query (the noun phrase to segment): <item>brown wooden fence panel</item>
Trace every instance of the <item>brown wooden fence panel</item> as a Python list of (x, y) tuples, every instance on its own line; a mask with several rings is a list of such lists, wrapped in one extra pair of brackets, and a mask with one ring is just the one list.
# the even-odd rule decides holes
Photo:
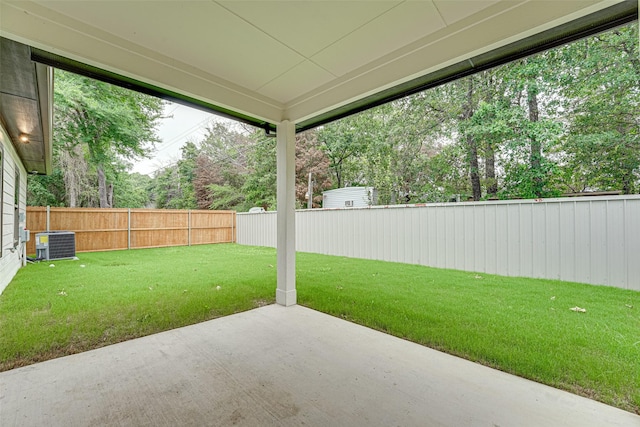
[(191, 211), (191, 229), (190, 244), (206, 244), (222, 242), (235, 242), (235, 211)]
[(189, 224), (188, 220), (189, 214), (187, 210), (135, 210), (131, 209), (131, 248), (145, 248), (169, 246), (181, 246), (188, 245)]
[(69, 208), (50, 208), (50, 230), (61, 230), (74, 231), (76, 235), (76, 252), (116, 250), (127, 249), (127, 235), (128, 209)]
[(76, 235), (76, 251), (81, 252), (171, 246), (181, 246), (193, 244), (225, 243), (235, 241), (235, 211), (198, 211), (143, 209), (54, 208), (50, 208), (48, 213), (46, 207), (27, 207), (27, 228), (32, 232), (32, 238), (27, 247), (27, 254), (35, 254), (35, 233), (47, 231), (47, 216), (49, 216), (49, 231), (74, 231)]
[(35, 237), (36, 233), (42, 232), (47, 230), (47, 207), (27, 207), (27, 222), (26, 227), (31, 233), (31, 238), (29, 242), (27, 242), (27, 254), (35, 254)]
[(148, 248), (170, 246), (184, 246), (188, 245), (188, 230), (185, 228), (184, 230), (178, 229), (146, 230), (132, 230), (131, 235), (131, 248)]

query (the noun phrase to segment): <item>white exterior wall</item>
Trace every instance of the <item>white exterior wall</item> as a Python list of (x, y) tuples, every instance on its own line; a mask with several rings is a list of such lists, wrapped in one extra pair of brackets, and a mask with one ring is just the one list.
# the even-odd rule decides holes
[[(503, 275), (555, 279), (613, 286), (640, 291), (640, 196), (625, 196), (551, 199), (468, 203), (451, 203), (420, 206), (400, 206), (329, 210), (318, 209), (296, 211), (296, 247), (298, 251), (399, 262)], [(243, 244), (275, 247), (276, 228), (270, 214), (239, 214), (237, 218), (237, 243)]]
[[(323, 192), (323, 208), (345, 208), (345, 201), (352, 201), (353, 203), (352, 207), (365, 207), (376, 203), (375, 190), (371, 187), (346, 187)], [(372, 193), (372, 197), (368, 196), (371, 191)]]
[[(0, 242), (0, 294), (3, 291), (15, 275), (22, 264), (23, 256), (23, 243), (14, 249), (14, 210), (15, 172), (17, 167), (20, 174), (20, 204), (19, 208), (20, 212), (26, 215), (26, 200), (27, 176), (26, 171), (21, 161), (18, 157), (10, 141), (4, 128), (0, 124), (0, 142), (3, 150), (2, 161), (2, 174), (3, 186), (1, 198), (2, 208), (2, 226)], [(21, 223), (20, 226), (26, 227), (26, 223)]]

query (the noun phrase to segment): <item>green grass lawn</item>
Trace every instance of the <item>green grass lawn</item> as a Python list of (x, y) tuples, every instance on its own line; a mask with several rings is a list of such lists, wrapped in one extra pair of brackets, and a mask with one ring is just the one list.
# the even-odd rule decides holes
[[(297, 257), (298, 301), (302, 305), (543, 383), (595, 399), (640, 414), (640, 293), (613, 288), (555, 281), (505, 277), (401, 264), (300, 253)], [(276, 279), (274, 249), (225, 244), (217, 245), (79, 254), (80, 261), (41, 262), (22, 269), (0, 298), (0, 370), (77, 352), (273, 303)], [(575, 306), (586, 308), (586, 313), (570, 311)]]
[(86, 253), (78, 254), (79, 261), (66, 260), (36, 263), (21, 269), (0, 297), (0, 371), (39, 361), (74, 353), (246, 310), (275, 302), (275, 250), (233, 245), (208, 245), (201, 246)]

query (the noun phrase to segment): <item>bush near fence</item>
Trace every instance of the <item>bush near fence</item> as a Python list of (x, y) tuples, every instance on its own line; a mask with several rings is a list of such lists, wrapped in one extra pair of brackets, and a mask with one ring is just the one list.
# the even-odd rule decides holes
[(135, 209), (65, 208), (27, 207), (27, 228), (31, 233), (31, 239), (27, 244), (27, 254), (35, 254), (35, 234), (47, 231), (72, 231), (76, 233), (76, 252), (101, 251), (142, 248), (235, 242), (236, 218), (235, 211), (181, 210)]
[[(296, 251), (425, 265), (435, 267), (513, 276), (554, 279), (612, 286), (640, 291), (640, 195), (455, 203), (361, 208), (300, 210), (296, 212)], [(276, 213), (255, 213), (239, 213), (237, 219), (237, 244), (276, 247)]]

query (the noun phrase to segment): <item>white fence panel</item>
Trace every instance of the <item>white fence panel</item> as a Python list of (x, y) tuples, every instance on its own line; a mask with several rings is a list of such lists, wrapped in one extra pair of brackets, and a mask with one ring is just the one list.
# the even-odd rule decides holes
[(628, 201), (625, 201), (625, 208), (624, 212), (625, 218), (625, 225), (623, 234), (625, 237), (625, 245), (624, 251), (627, 256), (625, 281), (625, 286), (619, 286), (640, 290), (640, 260), (640, 203)]
[[(277, 217), (276, 212), (264, 212), (262, 213), (248, 214), (238, 213), (236, 217), (236, 242), (240, 244), (258, 246), (277, 247)], [(299, 235), (297, 230), (295, 234)]]
[[(613, 286), (630, 289), (640, 290), (640, 196), (574, 198), (421, 205), (325, 210), (301, 210), (296, 212), (296, 247), (298, 251), (416, 264), (505, 275), (555, 279)], [(237, 215), (237, 242), (241, 244), (276, 247), (276, 212)]]

